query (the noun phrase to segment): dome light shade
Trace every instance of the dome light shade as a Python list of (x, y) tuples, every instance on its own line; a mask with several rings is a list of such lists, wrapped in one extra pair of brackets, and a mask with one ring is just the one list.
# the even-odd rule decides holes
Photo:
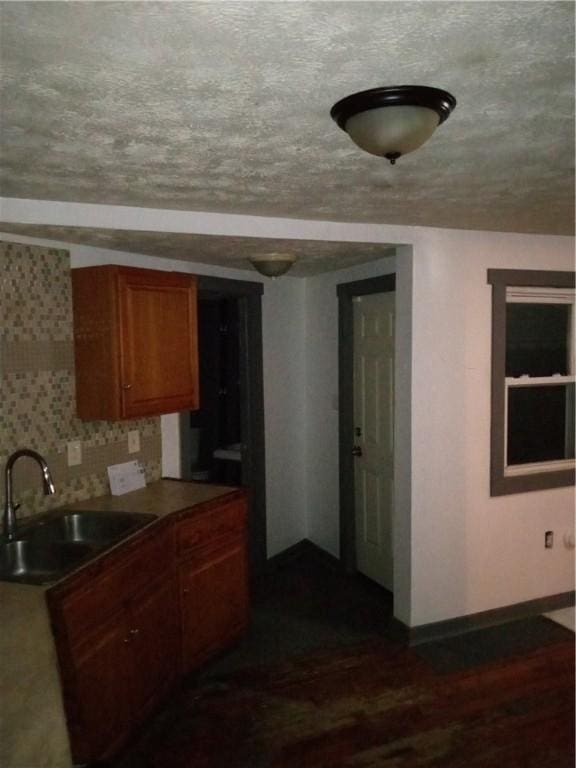
[(248, 259), (255, 269), (263, 275), (272, 278), (280, 276), (286, 273), (292, 266), (296, 260), (296, 256), (288, 253), (270, 253), (253, 256)]
[(456, 105), (456, 99), (447, 92), (439, 89), (423, 86), (394, 86), (371, 89), (351, 95), (336, 103), (331, 110), (331, 116), (360, 148), (374, 155), (385, 157), (393, 164), (401, 156), (415, 150), (431, 137), (438, 125), (446, 120)]

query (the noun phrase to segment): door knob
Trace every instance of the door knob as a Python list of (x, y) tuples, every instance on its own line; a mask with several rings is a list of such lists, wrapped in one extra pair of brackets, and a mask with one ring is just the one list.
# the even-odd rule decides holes
[(354, 446), (352, 449), (352, 455), (355, 456), (362, 456), (362, 448), (359, 446)]

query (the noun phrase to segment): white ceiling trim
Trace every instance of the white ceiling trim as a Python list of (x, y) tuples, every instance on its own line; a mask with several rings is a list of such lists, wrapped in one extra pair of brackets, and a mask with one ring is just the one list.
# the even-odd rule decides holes
[(292, 219), (207, 212), (184, 211), (160, 209), (10, 198), (0, 198), (0, 221), (8, 223), (82, 227), (139, 231), (278, 239), (313, 240), (331, 242), (354, 242), (384, 244), (406, 244), (414, 242), (419, 232), (433, 228), (374, 224)]

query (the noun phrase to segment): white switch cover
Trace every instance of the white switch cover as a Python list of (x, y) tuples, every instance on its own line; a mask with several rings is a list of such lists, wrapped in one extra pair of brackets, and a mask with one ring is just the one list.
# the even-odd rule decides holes
[(72, 441), (67, 444), (67, 458), (68, 466), (76, 466), (82, 464), (82, 456), (81, 441)]
[(128, 452), (131, 453), (140, 452), (140, 435), (138, 430), (133, 430), (128, 432)]

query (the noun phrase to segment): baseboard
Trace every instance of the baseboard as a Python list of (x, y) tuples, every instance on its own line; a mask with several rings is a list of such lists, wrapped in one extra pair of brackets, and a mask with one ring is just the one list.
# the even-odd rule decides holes
[(412, 646), (436, 640), (440, 640), (480, 629), (499, 625), (524, 618), (528, 618), (564, 608), (570, 607), (575, 604), (575, 590), (482, 612), (443, 621), (435, 622), (408, 629), (409, 644)]

